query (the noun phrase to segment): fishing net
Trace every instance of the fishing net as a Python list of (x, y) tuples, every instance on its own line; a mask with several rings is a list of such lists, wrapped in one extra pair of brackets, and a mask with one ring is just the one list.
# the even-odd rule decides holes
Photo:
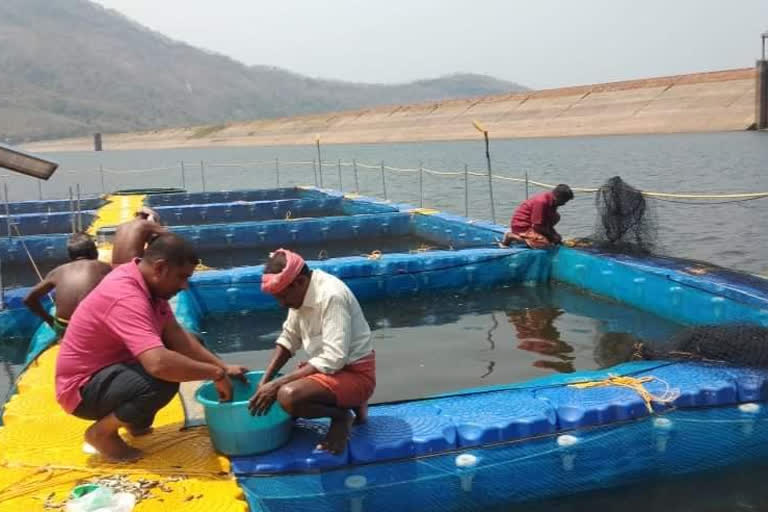
[(729, 324), (725, 325), (709, 325), (693, 327), (679, 332), (663, 345), (653, 346), (642, 344), (638, 345), (637, 356), (643, 359), (659, 359), (688, 360), (727, 363), (742, 366), (768, 368), (768, 328), (756, 325), (746, 324)]
[(620, 177), (616, 176), (607, 180), (599, 189), (596, 194), (595, 204), (598, 216), (594, 233), (591, 238), (592, 245), (603, 250), (633, 254), (652, 254), (657, 247), (657, 225), (655, 216), (646, 199), (639, 190), (626, 183)]

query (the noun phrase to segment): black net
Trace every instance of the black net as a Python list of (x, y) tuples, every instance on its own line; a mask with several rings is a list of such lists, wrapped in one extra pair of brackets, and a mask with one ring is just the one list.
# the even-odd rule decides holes
[(734, 364), (739, 366), (758, 367), (763, 368), (768, 366), (768, 328), (749, 324), (729, 324), (725, 325), (709, 325), (695, 327), (681, 331), (665, 344), (657, 346), (653, 346), (642, 344), (637, 345), (636, 357), (644, 359), (681, 360), (688, 360)]
[(639, 190), (626, 183), (620, 177), (616, 176), (607, 180), (597, 191), (595, 202), (598, 217), (596, 223), (595, 232), (590, 239), (590, 245), (606, 251), (634, 254), (652, 254), (657, 248), (657, 225), (655, 216), (648, 202)]

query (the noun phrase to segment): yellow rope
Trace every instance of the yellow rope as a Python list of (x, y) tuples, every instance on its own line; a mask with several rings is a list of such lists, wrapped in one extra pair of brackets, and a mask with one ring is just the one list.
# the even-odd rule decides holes
[[(649, 376), (638, 378), (627, 376), (610, 375), (608, 378), (600, 381), (593, 381), (581, 383), (569, 384), (569, 387), (573, 387), (579, 389), (614, 386), (627, 388), (636, 392), (643, 400), (649, 412), (653, 413), (652, 401), (667, 403), (674, 401), (679, 396), (679, 392), (670, 390), (668, 383), (653, 376)], [(644, 388), (644, 384), (656, 380), (661, 382), (667, 387), (662, 397), (654, 395)]]
[(435, 247), (433, 246), (429, 246), (425, 244), (422, 244), (419, 248), (411, 250), (409, 250), (409, 253), (412, 254), (428, 252), (435, 249)]
[(433, 215), (441, 212), (439, 210), (431, 208), (415, 208), (408, 211), (411, 213), (413, 213), (425, 215)]
[[(648, 197), (686, 199), (754, 199), (768, 197), (768, 192), (740, 193), (718, 194), (679, 193), (654, 192), (650, 191), (641, 191), (642, 195)], [(570, 187), (574, 192), (591, 193), (597, 192), (600, 188)], [(531, 180), (527, 183), (544, 188), (554, 189), (556, 185)], [(492, 177), (512, 181), (525, 182), (525, 179), (500, 176), (495, 175)]]
[[(641, 191), (644, 196), (651, 197), (674, 199), (686, 199), (690, 200), (697, 199), (707, 200), (728, 199), (754, 199), (768, 197), (768, 191), (747, 193), (727, 193), (721, 194), (711, 193), (707, 194), (701, 193), (677, 193)], [(493, 179), (529, 184), (544, 188), (553, 189), (555, 185), (524, 178), (492, 174)], [(245, 168), (246, 166), (258, 164), (260, 162), (224, 162), (219, 164), (213, 163), (207, 164), (212, 167), (236, 167)], [(463, 171), (448, 171), (421, 168), (424, 173), (443, 176), (459, 176), (465, 174)], [(154, 172), (171, 169), (172, 168), (159, 168), (157, 169), (140, 169), (125, 171), (117, 171), (105, 169), (105, 173), (112, 173), (116, 174)], [(589, 193), (596, 193), (599, 189), (595, 187), (571, 187), (574, 192)], [(372, 165), (361, 162), (356, 162), (357, 167), (364, 169), (369, 169), (377, 171), (381, 170), (381, 164)], [(420, 169), (410, 168), (402, 168), (391, 166), (384, 166), (385, 169), (397, 172), (418, 172)], [(356, 165), (351, 162), (323, 162), (322, 165), (340, 165), (346, 167)], [(289, 165), (312, 165), (312, 161), (287, 161), (282, 163)], [(477, 177), (488, 177), (487, 173), (471, 171), (466, 174)], [(352, 198), (360, 196), (354, 193), (345, 193), (345, 197)], [(314, 186), (300, 186), (297, 188), (308, 189), (314, 189)], [(74, 173), (79, 171), (69, 171)]]

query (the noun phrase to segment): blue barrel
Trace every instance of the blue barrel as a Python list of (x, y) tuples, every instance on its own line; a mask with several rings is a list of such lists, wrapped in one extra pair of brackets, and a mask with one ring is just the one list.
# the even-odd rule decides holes
[(214, 447), (219, 452), (229, 456), (259, 454), (277, 449), (288, 442), (292, 429), (292, 422), (290, 417), (277, 402), (272, 405), (265, 416), (252, 416), (247, 407), (249, 399), (253, 394), (264, 372), (253, 372), (247, 374), (248, 384), (238, 381), (234, 381), (233, 401), (220, 403), (216, 389), (212, 382), (206, 382), (197, 390), (196, 399), (203, 405), (206, 420)]

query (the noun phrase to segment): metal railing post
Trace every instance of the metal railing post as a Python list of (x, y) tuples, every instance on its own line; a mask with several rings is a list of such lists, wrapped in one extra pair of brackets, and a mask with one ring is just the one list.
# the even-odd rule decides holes
[(424, 200), (423, 191), (423, 162), (419, 162), (419, 189), (420, 203), (419, 201), (420, 208), (423, 208), (423, 198)]
[(381, 175), (383, 194), (384, 200), (387, 200), (387, 193), (385, 175), (384, 161), (381, 161), (381, 165), (380, 167), (381, 171)]
[(469, 194), (468, 183), (468, 165), (464, 163), (464, 179), (465, 185), (464, 190), (465, 194), (464, 201), (464, 205), (465, 217), (469, 219), (469, 202), (468, 198)]
[(202, 191), (204, 192), (206, 191), (205, 170), (204, 163), (202, 159), (200, 162), (201, 181), (202, 183)]
[(320, 144), (320, 140), (318, 136), (316, 139), (316, 145), (318, 161), (318, 166), (319, 182), (320, 188), (324, 188), (323, 179), (323, 164), (321, 155)]
[(81, 195), (79, 182), (76, 186), (76, 199), (77, 221), (77, 230), (78, 232), (82, 231), (82, 227), (81, 204)]
[(526, 201), (529, 197), (529, 180), (528, 173), (526, 170), (525, 175), (525, 195)]
[(12, 235), (10, 209), (8, 195), (8, 191), (7, 182), (3, 181), (4, 193), (4, 199), (5, 205), (6, 219), (9, 241)]
[(105, 194), (106, 192), (105, 185), (104, 172), (103, 165), (100, 164), (99, 168), (100, 170), (100, 174), (102, 193)]
[(353, 165), (355, 184), (355, 190), (358, 195), (360, 192), (359, 182), (358, 171), (356, 160), (357, 159), (353, 159)]
[(487, 167), (488, 171), (489, 191), (490, 201), (491, 215), (492, 221), (495, 225), (496, 222), (495, 207), (493, 191), (493, 181), (492, 168), (490, 155), (489, 148), (489, 140), (488, 133), (486, 130), (484, 133), (486, 153)]
[(37, 180), (38, 190), (39, 200), (43, 200), (42, 184), (42, 180), (38, 179)]
[(75, 212), (73, 192), (72, 186), (69, 186), (70, 211), (71, 215), (71, 222), (72, 234), (76, 233), (76, 223)]
[(338, 159), (337, 164), (338, 169), (339, 189), (340, 192), (343, 192), (342, 177), (341, 159)]
[(186, 190), (186, 175), (184, 161), (180, 161), (181, 175), (182, 185), (182, 189)]
[(313, 167), (314, 179), (315, 187), (319, 187), (318, 177), (317, 172), (317, 167), (315, 159), (313, 159), (312, 162)]
[(280, 176), (279, 159), (277, 156), (275, 159), (276, 184), (279, 189), (280, 185)]

